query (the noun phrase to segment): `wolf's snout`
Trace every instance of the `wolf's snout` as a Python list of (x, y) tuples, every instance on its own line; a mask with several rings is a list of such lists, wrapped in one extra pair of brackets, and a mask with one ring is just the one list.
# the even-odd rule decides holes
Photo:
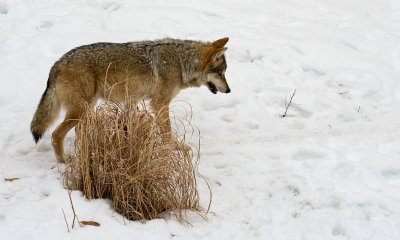
[(226, 93), (230, 93), (231, 92), (231, 88), (230, 90), (229, 86), (225, 92)]

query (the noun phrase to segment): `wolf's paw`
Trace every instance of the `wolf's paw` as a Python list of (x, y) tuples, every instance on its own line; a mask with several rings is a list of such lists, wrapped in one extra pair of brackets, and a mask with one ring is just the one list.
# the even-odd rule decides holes
[(192, 149), (192, 147), (188, 144), (184, 143), (182, 144), (185, 151), (188, 151)]
[(170, 140), (170, 143), (166, 145), (167, 148), (171, 150), (182, 151), (189, 151), (193, 148), (190, 145), (183, 142), (180, 142), (176, 140), (172, 140), (171, 142)]
[(68, 154), (65, 158), (65, 162), (63, 163), (67, 163), (66, 164), (71, 162), (72, 160), (73, 162), (74, 156), (71, 152), (70, 154)]
[(71, 162), (73, 159), (73, 155), (71, 154), (65, 155), (67, 154), (62, 154), (62, 156), (61, 157), (57, 157), (56, 155), (56, 157), (59, 163), (66, 163), (64, 164)]
[(179, 142), (175, 142), (173, 148), (175, 149), (173, 150), (189, 151), (191, 150), (191, 146), (185, 143)]

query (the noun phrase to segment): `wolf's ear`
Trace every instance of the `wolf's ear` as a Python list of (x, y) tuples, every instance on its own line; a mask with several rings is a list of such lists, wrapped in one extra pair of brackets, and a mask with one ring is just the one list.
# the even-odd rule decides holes
[(219, 58), (226, 52), (227, 48), (225, 47), (223, 48), (218, 49), (213, 55), (212, 58), (213, 61), (215, 61)]
[(216, 48), (223, 48), (229, 40), (229, 38), (227, 37), (220, 39), (213, 42), (212, 41), (212, 46)]
[(219, 59), (225, 53), (227, 49), (226, 47), (222, 48), (209, 47), (207, 48), (206, 48), (203, 54), (202, 61), (200, 68), (203, 70), (207, 68), (207, 66), (209, 66), (214, 63), (218, 61), (216, 60)]

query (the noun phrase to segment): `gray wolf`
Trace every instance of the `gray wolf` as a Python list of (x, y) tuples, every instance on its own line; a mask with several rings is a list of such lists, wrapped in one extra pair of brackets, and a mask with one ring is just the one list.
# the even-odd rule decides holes
[(168, 38), (163, 40), (120, 43), (108, 43), (102, 42), (81, 46), (71, 50), (65, 54), (52, 66), (47, 83), (47, 87), (42, 96), (31, 124), (31, 132), (36, 143), (37, 143), (51, 123), (58, 117), (61, 107), (65, 108), (66, 114), (64, 121), (59, 125), (52, 134), (52, 143), (57, 161), (65, 162), (66, 158), (63, 147), (63, 141), (66, 135), (78, 122), (85, 110), (85, 102), (93, 106), (99, 98), (125, 103), (129, 97), (135, 99), (150, 99), (150, 105), (161, 125), (162, 131), (172, 140), (169, 116), (169, 104), (182, 88), (205, 86), (214, 94), (218, 92), (227, 93), (231, 91), (225, 78), (225, 73), (227, 66), (224, 53), (228, 49), (224, 47), (230, 38), (224, 38), (211, 42), (172, 39)]

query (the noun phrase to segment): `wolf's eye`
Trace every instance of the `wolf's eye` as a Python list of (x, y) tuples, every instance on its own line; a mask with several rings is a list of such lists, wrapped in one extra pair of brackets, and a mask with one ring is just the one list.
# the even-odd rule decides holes
[(218, 73), (218, 76), (222, 77), (222, 73)]

